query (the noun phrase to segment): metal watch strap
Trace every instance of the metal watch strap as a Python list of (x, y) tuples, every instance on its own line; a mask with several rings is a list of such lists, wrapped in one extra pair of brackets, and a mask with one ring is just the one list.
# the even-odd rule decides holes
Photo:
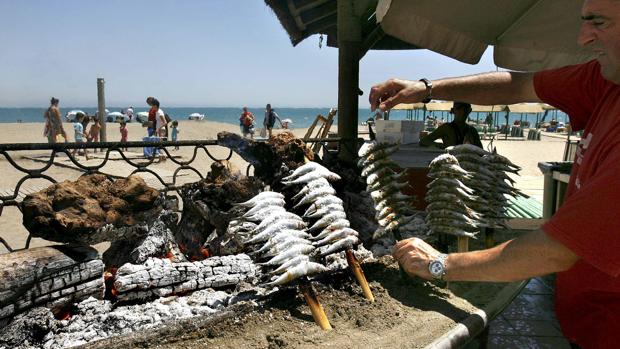
[(424, 83), (428, 92), (428, 93), (427, 97), (423, 100), (422, 99), (422, 103), (426, 103), (425, 104), (431, 101), (432, 97), (432, 91), (433, 85), (431, 81), (425, 78), (423, 78), (419, 80), (419, 81)]
[(439, 255), (438, 258), (441, 262), (443, 266), (443, 273), (440, 278), (441, 281), (444, 281), (444, 278), (446, 274), (447, 263), (446, 263), (448, 256), (447, 254), (443, 254), (443, 253)]

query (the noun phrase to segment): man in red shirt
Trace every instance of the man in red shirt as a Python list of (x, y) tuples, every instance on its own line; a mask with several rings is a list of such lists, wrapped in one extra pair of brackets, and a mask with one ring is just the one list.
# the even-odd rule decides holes
[(620, 211), (616, 206), (620, 200), (620, 70), (620, 0), (585, 0), (582, 10), (583, 23), (578, 38), (579, 44), (592, 50), (597, 58), (584, 64), (533, 73), (498, 72), (434, 81), (411, 81), (392, 79), (373, 87), (370, 94), (371, 109), (387, 110), (400, 103), (413, 103), (422, 101), (430, 97), (446, 100), (462, 100), (477, 104), (507, 104), (544, 101), (561, 109), (569, 115), (573, 130), (583, 130), (564, 203), (555, 215), (540, 229), (487, 250), (443, 255), (420, 239), (415, 238), (398, 242), (394, 249), (394, 256), (409, 274), (428, 279), (437, 278), (458, 281), (514, 281), (557, 272), (556, 299), (556, 311), (564, 333), (569, 340), (584, 348), (614, 348), (620, 345), (620, 234)]

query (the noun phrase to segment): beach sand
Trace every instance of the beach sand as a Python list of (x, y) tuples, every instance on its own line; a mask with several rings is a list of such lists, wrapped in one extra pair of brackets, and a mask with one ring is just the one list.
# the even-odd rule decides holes
[[(541, 161), (561, 161), (565, 144), (565, 138), (554, 136), (544, 136), (541, 141), (495, 140), (493, 144), (501, 154), (507, 157), (516, 164), (522, 167), (521, 176), (517, 177), (517, 186), (527, 194), (542, 200), (543, 177), (536, 164)], [(207, 121), (179, 121), (179, 140), (194, 140), (215, 139), (219, 131), (240, 132), (237, 125)], [(0, 123), (1, 143), (28, 143), (45, 142), (42, 123)], [(14, 206), (4, 207), (0, 219), (0, 236), (14, 247), (22, 248), (27, 237), (27, 232), (23, 226), (21, 212)], [(4, 156), (0, 156), (0, 192), (12, 191), (25, 174), (14, 168)], [(33, 169), (44, 167), (43, 160), (49, 156), (50, 151), (26, 151), (10, 153), (20, 166)], [(65, 156), (61, 155), (57, 162), (63, 166), (55, 166), (44, 172), (59, 181), (76, 179), (82, 172), (75, 169)], [(122, 161), (118, 160), (109, 162), (101, 169), (106, 173), (127, 176), (133, 168)], [(171, 182), (172, 174), (177, 166), (171, 160), (152, 165), (154, 170), (163, 177), (166, 182)], [(195, 161), (192, 165), (204, 175), (208, 172), (212, 161), (203, 150), (199, 150)], [(139, 141), (146, 135), (146, 129), (138, 124), (132, 123), (128, 125), (130, 141)], [(43, 188), (49, 185), (49, 181), (38, 179), (28, 179), (22, 187), (32, 190)], [(108, 141), (120, 141), (119, 125), (110, 123), (107, 126)], [(183, 171), (178, 178), (180, 184), (196, 181), (200, 178), (191, 171)], [(179, 156), (184, 160), (190, 159), (194, 151), (193, 147), (187, 147), (171, 152), (174, 156)], [(248, 164), (234, 153), (230, 161), (238, 170), (245, 172)], [(216, 146), (209, 148), (215, 158), (225, 158), (228, 154), (228, 149)], [(102, 154), (98, 153), (93, 160), (85, 161), (83, 157), (79, 157), (79, 161), (88, 165), (100, 164)], [(156, 187), (158, 183), (154, 176), (148, 174), (144, 176), (148, 183)], [(31, 246), (49, 245), (47, 241), (33, 238)], [(64, 127), (72, 141), (73, 133), (71, 124), (65, 122)], [(302, 138), (308, 129), (295, 129), (291, 132)], [(0, 253), (8, 252), (0, 243)], [(135, 156), (139, 156), (142, 149), (135, 149)], [(482, 141), (486, 148), (488, 141)]]

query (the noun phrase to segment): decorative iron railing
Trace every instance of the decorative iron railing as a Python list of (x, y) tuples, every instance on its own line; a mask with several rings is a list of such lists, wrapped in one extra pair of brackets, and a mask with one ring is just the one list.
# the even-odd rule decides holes
[[(130, 174), (143, 173), (149, 173), (161, 184), (163, 192), (178, 191), (178, 176), (181, 171), (190, 171), (198, 175), (199, 179), (204, 179), (210, 168), (198, 169), (195, 164), (199, 150), (203, 150), (212, 161), (230, 160), (234, 152), (228, 148), (226, 157), (217, 158), (211, 148), (219, 146), (216, 140), (188, 140), (186, 141), (140, 141), (122, 142), (74, 143), (58, 143), (54, 144), (42, 143), (26, 143), (0, 144), (0, 153), (13, 168), (24, 174), (8, 192), (0, 193), (0, 216), (1, 218), (5, 207), (14, 206), (21, 212), (20, 193), (25, 182), (32, 179), (43, 179), (55, 184), (57, 181), (49, 172), (59, 153), (65, 155), (76, 169), (88, 174), (93, 173), (105, 173), (100, 170), (111, 160), (110, 155), (115, 152), (119, 154), (122, 160), (133, 168)], [(17, 155), (38, 150), (50, 150), (49, 158), (37, 160), (43, 163), (41, 167), (35, 168), (27, 168), (21, 165), (16, 161)], [(93, 149), (100, 149), (105, 155), (97, 157), (100, 162), (95, 165), (82, 163), (76, 159), (77, 155), (71, 154), (74, 149), (82, 150)], [(166, 161), (170, 161), (175, 164), (176, 168), (171, 176), (171, 181), (165, 181), (152, 166), (159, 157), (165, 157)], [(159, 155), (135, 159), (128, 155), (126, 149), (135, 149), (137, 148), (153, 148), (159, 151)], [(28, 235), (22, 247), (16, 248), (2, 237), (3, 230), (0, 226), (0, 242), (9, 252), (29, 248), (32, 237)], [(185, 148), (194, 147), (190, 159), (183, 159), (172, 155), (168, 148), (173, 147)], [(339, 138), (322, 139), (318, 138), (304, 139), (305, 143), (320, 143), (324, 148), (327, 142), (333, 143), (340, 142)], [(248, 165), (245, 173), (250, 174), (252, 165)], [(105, 174), (109, 177), (116, 178), (120, 176)]]

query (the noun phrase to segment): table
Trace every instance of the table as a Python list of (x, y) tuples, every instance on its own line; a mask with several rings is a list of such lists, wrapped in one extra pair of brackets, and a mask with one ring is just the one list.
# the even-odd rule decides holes
[(538, 167), (544, 175), (543, 209), (543, 219), (547, 219), (551, 217), (563, 203), (565, 194), (570, 178), (570, 172), (572, 168), (572, 162), (539, 162)]

